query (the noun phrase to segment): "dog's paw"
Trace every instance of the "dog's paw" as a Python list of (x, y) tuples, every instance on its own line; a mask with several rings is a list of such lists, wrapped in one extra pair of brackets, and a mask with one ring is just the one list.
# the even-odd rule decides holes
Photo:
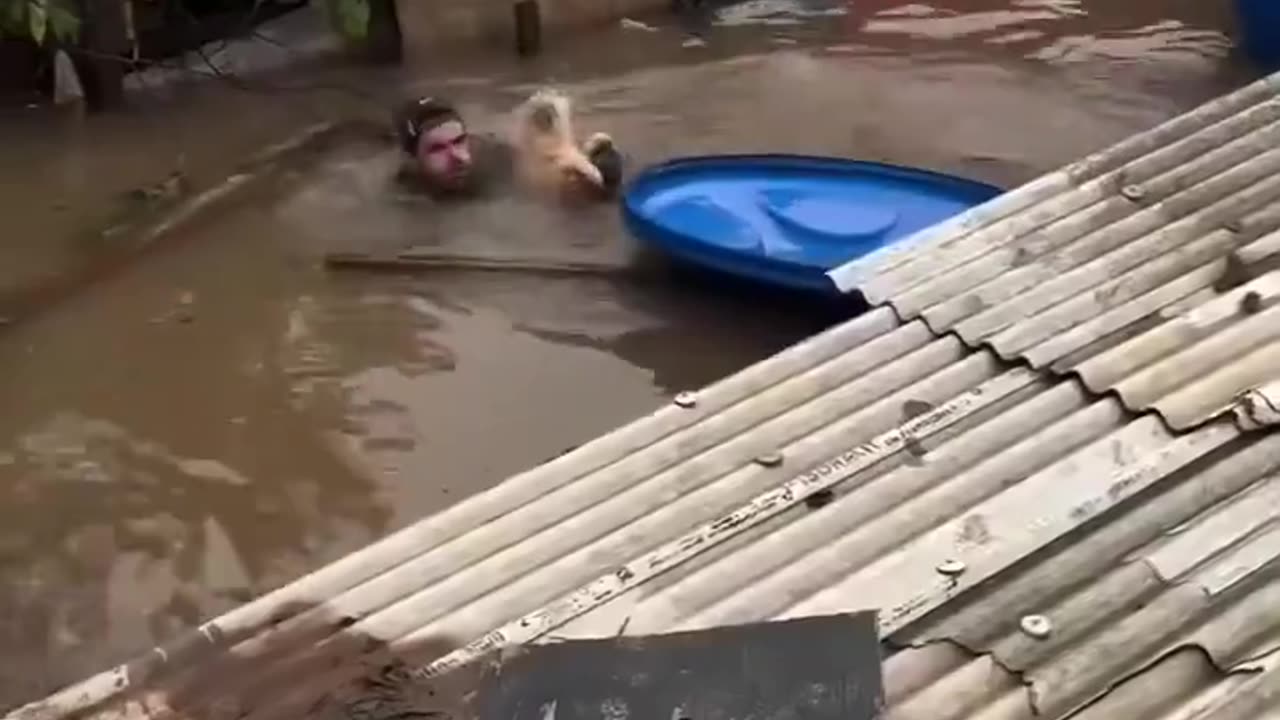
[(611, 136), (603, 132), (596, 132), (589, 137), (583, 146), (584, 153), (589, 156), (614, 147), (614, 142)]

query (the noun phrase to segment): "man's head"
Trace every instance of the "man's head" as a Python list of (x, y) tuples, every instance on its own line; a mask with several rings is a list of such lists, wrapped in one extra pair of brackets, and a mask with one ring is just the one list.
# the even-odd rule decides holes
[(413, 159), (416, 170), (433, 189), (444, 191), (458, 191), (468, 188), (472, 179), (473, 161), (467, 129), (456, 109), (445, 101), (433, 98), (425, 98), (408, 103), (399, 113), (396, 124), (403, 151)]

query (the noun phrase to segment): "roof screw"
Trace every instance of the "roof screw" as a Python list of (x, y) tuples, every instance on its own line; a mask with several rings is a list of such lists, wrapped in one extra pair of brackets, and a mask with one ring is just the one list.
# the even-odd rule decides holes
[(759, 465), (769, 468), (777, 467), (783, 464), (784, 456), (779, 452), (770, 452), (758, 456), (754, 461)]
[(1053, 629), (1052, 624), (1047, 616), (1034, 614), (1022, 617), (1020, 623), (1021, 630), (1027, 635), (1038, 640), (1043, 640), (1048, 638), (1051, 634)]
[(949, 559), (938, 565), (936, 569), (940, 574), (950, 577), (955, 577), (964, 573), (967, 569), (966, 564), (962, 561), (954, 559)]
[(697, 396), (691, 392), (685, 391), (677, 394), (674, 399), (674, 404), (682, 408), (689, 409), (695, 407), (697, 404)]
[(1262, 295), (1256, 291), (1249, 291), (1242, 296), (1240, 300), (1240, 309), (1242, 313), (1251, 315), (1259, 313), (1264, 309), (1264, 305)]
[(1145, 197), (1145, 191), (1140, 185), (1126, 185), (1121, 190), (1121, 194), (1127, 199), (1131, 201), (1136, 202), (1143, 200)]
[(1238, 218), (1234, 218), (1226, 221), (1223, 225), (1224, 229), (1236, 234), (1244, 233), (1244, 224), (1242, 220)]

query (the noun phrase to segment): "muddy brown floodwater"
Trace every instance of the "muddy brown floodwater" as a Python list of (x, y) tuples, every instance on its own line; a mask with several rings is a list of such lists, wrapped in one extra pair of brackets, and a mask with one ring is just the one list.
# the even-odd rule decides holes
[[(247, 197), (170, 240), (167, 246), (0, 335), (0, 616), (0, 706), (31, 699), (112, 662), (656, 407), (681, 388), (697, 387), (779, 350), (832, 320), (800, 304), (721, 289), (683, 276), (560, 279), (509, 274), (398, 277), (326, 273), (317, 263), (322, 252), (430, 245), (459, 250), (628, 264), (635, 256), (611, 208), (569, 215), (513, 200), (443, 210), (393, 196), (386, 183), (395, 155), (382, 141), (353, 139), (280, 170)], [(658, 17), (650, 30), (618, 27), (559, 41), (533, 64), (516, 67), (505, 57), (414, 60), (404, 72), (339, 71), (328, 80), (359, 84), (372, 97), (445, 88), (487, 129), (538, 80), (559, 81), (579, 100), (580, 130), (609, 129), (640, 164), (683, 153), (772, 150), (829, 153), (920, 165), (1013, 186), (1241, 84), (1250, 75), (1229, 56), (1227, 4), (1189, 0), (938, 0), (931, 3), (756, 0), (724, 11), (704, 47), (687, 47), (679, 21)], [(87, 254), (82, 229), (108, 214), (119, 191), (164, 177), (178, 163), (193, 177), (214, 176), (225, 161), (308, 120), (369, 112), (372, 103), (350, 93), (246, 92), (209, 84), (147, 100), (126, 116), (86, 122), (47, 115), (6, 116), (0, 150), (1, 288), (52, 273)]]

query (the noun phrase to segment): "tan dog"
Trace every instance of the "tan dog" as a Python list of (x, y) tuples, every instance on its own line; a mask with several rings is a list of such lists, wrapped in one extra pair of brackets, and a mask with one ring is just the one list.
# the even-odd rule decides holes
[[(511, 144), (515, 152), (517, 175), (524, 186), (538, 194), (563, 200), (580, 200), (605, 194), (605, 181), (600, 171), (576, 143), (572, 121), (572, 106), (568, 97), (556, 90), (539, 90), (515, 110)], [(593, 138), (593, 146), (601, 142), (601, 138)]]

